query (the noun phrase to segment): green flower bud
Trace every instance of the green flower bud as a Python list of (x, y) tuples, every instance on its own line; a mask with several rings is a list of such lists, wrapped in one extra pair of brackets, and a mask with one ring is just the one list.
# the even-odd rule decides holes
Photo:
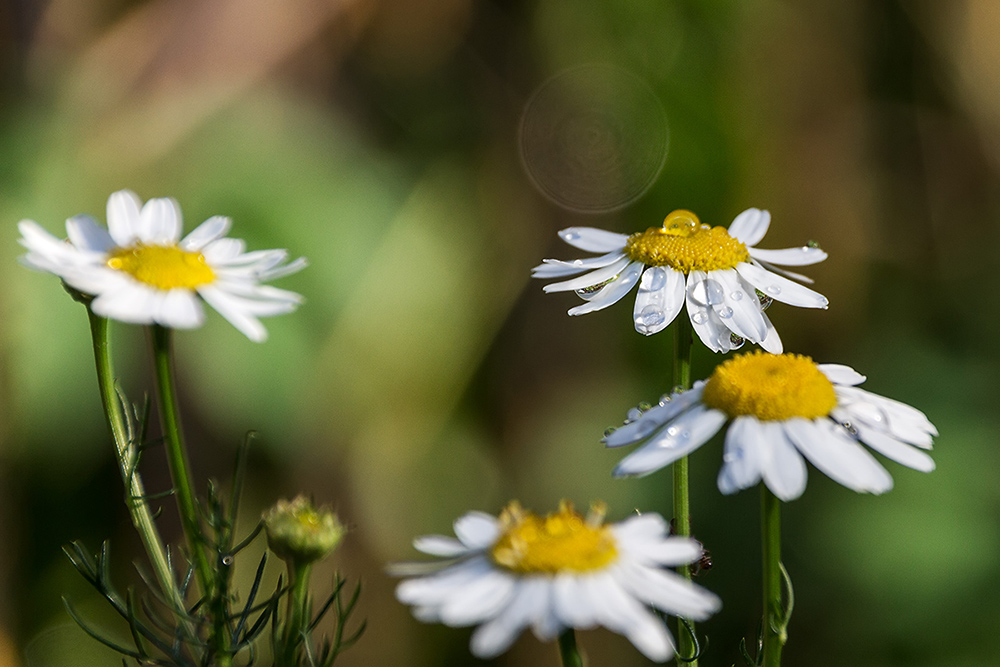
[(300, 495), (291, 501), (281, 500), (263, 515), (268, 545), (273, 552), (284, 560), (300, 564), (308, 564), (319, 560), (330, 554), (337, 547), (346, 530), (334, 513), (324, 508), (317, 509), (305, 496)]

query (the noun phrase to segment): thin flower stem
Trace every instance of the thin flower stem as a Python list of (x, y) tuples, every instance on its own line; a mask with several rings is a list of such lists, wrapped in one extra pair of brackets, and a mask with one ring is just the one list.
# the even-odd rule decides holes
[(283, 646), (275, 661), (276, 667), (295, 667), (297, 663), (296, 655), (300, 640), (305, 641), (306, 633), (311, 620), (310, 615), (308, 594), (311, 565), (294, 564), (290, 562), (288, 567), (291, 589), (291, 593), (288, 598), (287, 620), (284, 632)]
[(559, 636), (558, 640), (560, 652), (562, 667), (583, 667), (583, 661), (576, 642), (574, 629), (570, 628), (562, 632)]
[(133, 524), (140, 536), (164, 596), (171, 601), (175, 611), (183, 618), (185, 611), (185, 603), (176, 583), (166, 555), (166, 550), (157, 529), (147, 501), (144, 486), (131, 451), (128, 432), (115, 385), (115, 379), (110, 351), (109, 330), (108, 320), (95, 314), (88, 308), (97, 375), (103, 408), (114, 439), (117, 460), (129, 500), (127, 505)]
[(762, 482), (761, 527), (762, 532), (763, 584), (763, 667), (780, 667), (782, 649), (787, 640), (787, 620), (782, 600), (782, 572), (780, 558), (780, 501)]
[(214, 649), (216, 664), (220, 667), (227, 667), (233, 663), (229, 647), (225, 602), (216, 592), (213, 570), (206, 553), (205, 538), (201, 528), (198, 508), (191, 480), (190, 466), (181, 428), (173, 375), (171, 345), (171, 329), (154, 324), (151, 328), (154, 362), (157, 381), (160, 415), (169, 467), (184, 531), (194, 562), (198, 583), (211, 611), (213, 630), (210, 646)]
[(172, 365), (171, 344), (171, 329), (154, 324), (151, 328), (154, 360), (157, 381), (160, 416), (170, 472), (181, 517), (183, 530), (195, 563), (197, 576), (203, 595), (210, 596), (213, 590), (212, 569), (204, 550), (204, 538), (201, 528), (198, 509), (191, 480), (190, 466), (181, 430)]
[[(689, 474), (688, 457), (685, 456), (673, 463), (673, 492), (674, 534), (682, 536), (690, 536), (691, 532), (689, 490)], [(691, 385), (691, 365), (692, 327), (687, 317), (677, 317), (674, 340), (673, 379), (674, 386), (687, 390)], [(690, 632), (678, 621), (678, 630), (679, 654), (690, 661), (685, 663), (692, 667), (697, 667), (698, 661), (696, 656), (695, 631), (694, 624), (690, 622)], [(677, 568), (678, 573), (690, 580), (692, 576), (690, 567), (685, 565)]]

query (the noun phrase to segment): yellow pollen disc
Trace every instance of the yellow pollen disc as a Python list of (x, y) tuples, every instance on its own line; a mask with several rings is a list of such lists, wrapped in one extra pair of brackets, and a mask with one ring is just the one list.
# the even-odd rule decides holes
[(685, 210), (677, 210), (667, 215), (662, 227), (650, 228), (645, 231), (631, 235), (626, 242), (625, 251), (633, 261), (639, 261), (650, 266), (667, 266), (687, 274), (693, 270), (708, 271), (732, 268), (749, 259), (749, 253), (743, 243), (729, 235), (725, 228), (702, 225), (695, 214)]
[(213, 282), (216, 276), (201, 253), (189, 252), (174, 246), (137, 245), (129, 248), (119, 248), (113, 251), (107, 261), (107, 267), (126, 272), (139, 281), (163, 290), (178, 288), (192, 288)]
[(811, 419), (828, 415), (837, 402), (833, 385), (809, 357), (790, 354), (774, 355), (758, 351), (753, 354), (739, 355), (718, 366), (705, 384), (701, 401), (707, 406), (721, 411), (732, 417), (751, 415), (763, 421), (778, 421), (796, 417)]
[(567, 571), (583, 572), (602, 568), (616, 560), (618, 554), (614, 537), (609, 527), (603, 525), (604, 505), (595, 505), (587, 518), (574, 511), (570, 503), (562, 500), (558, 512), (542, 517), (524, 509), (515, 500), (500, 515), (503, 533), (491, 550), (491, 556), (496, 565), (521, 574), (542, 573), (551, 574)]

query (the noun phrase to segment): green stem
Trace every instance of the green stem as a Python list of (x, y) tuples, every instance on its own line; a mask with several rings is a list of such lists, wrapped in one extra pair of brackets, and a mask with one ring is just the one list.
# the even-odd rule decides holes
[(782, 649), (787, 640), (787, 617), (782, 602), (782, 575), (780, 559), (780, 502), (762, 482), (761, 510), (763, 593), (763, 667), (780, 667)]
[(308, 595), (311, 570), (311, 564), (296, 564), (289, 562), (288, 568), (291, 590), (288, 601), (287, 619), (283, 635), (283, 645), (277, 653), (275, 663), (276, 667), (295, 667), (298, 663), (296, 656), (300, 642), (307, 634), (310, 621), (309, 599)]
[(221, 595), (216, 595), (214, 572), (206, 553), (206, 541), (202, 532), (198, 508), (191, 480), (190, 466), (181, 428), (172, 365), (171, 342), (171, 329), (154, 324), (151, 328), (154, 363), (157, 380), (159, 407), (164, 440), (171, 476), (181, 518), (183, 530), (194, 562), (197, 579), (212, 615), (213, 631), (210, 645), (216, 652), (216, 664), (225, 667), (232, 664), (229, 648), (225, 602)]
[(570, 628), (560, 634), (558, 640), (560, 652), (562, 667), (583, 667), (583, 661), (576, 642), (574, 629)]
[[(691, 532), (689, 490), (689, 472), (688, 457), (685, 456), (673, 463), (673, 490), (674, 534), (682, 536), (690, 536)], [(685, 390), (691, 387), (691, 364), (692, 328), (689, 319), (682, 315), (676, 319), (674, 344), (673, 375), (674, 386)], [(695, 626), (690, 620), (690, 632), (682, 623), (678, 622), (679, 655), (687, 659), (695, 657), (697, 649), (694, 638)], [(692, 578), (690, 566), (685, 565), (677, 568), (677, 572), (689, 580)], [(697, 658), (685, 663), (691, 667), (697, 667), (698, 663)]]
[(135, 468), (137, 462), (135, 450), (130, 442), (126, 421), (121, 412), (121, 404), (115, 385), (115, 379), (110, 351), (109, 320), (94, 314), (88, 307), (89, 318), (99, 387), (104, 412), (113, 436), (118, 464), (128, 498), (127, 505), (133, 524), (140, 536), (164, 596), (171, 601), (175, 611), (183, 617), (185, 610), (184, 600), (177, 586), (166, 555), (166, 550), (157, 529), (147, 501), (144, 487), (140, 474)]

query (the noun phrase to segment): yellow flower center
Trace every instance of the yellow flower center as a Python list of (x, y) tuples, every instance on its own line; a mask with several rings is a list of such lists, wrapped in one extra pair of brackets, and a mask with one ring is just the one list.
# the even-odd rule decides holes
[(703, 403), (732, 417), (750, 415), (764, 421), (777, 421), (797, 417), (811, 419), (828, 415), (837, 403), (833, 385), (809, 357), (791, 354), (773, 355), (758, 351), (753, 354), (739, 355), (718, 366), (705, 384), (702, 397)]
[(504, 510), (500, 518), (504, 532), (491, 550), (492, 560), (500, 566), (521, 574), (541, 573), (552, 574), (564, 571), (584, 572), (599, 569), (616, 560), (617, 556), (616, 544), (611, 529), (603, 524), (604, 505), (595, 505), (588, 516), (584, 517), (575, 511), (570, 503), (562, 500), (558, 512), (542, 517), (524, 509), (515, 500)]
[(119, 248), (112, 251), (107, 262), (108, 267), (128, 273), (139, 281), (163, 290), (178, 288), (194, 288), (214, 281), (216, 276), (201, 253), (189, 252), (174, 246), (140, 245), (127, 248)]
[(749, 253), (743, 243), (729, 235), (725, 228), (702, 225), (696, 215), (687, 210), (675, 210), (666, 217), (662, 227), (650, 228), (645, 231), (631, 235), (626, 243), (625, 251), (633, 261), (639, 261), (650, 266), (667, 266), (687, 274), (693, 270), (708, 271), (732, 268), (749, 259)]

